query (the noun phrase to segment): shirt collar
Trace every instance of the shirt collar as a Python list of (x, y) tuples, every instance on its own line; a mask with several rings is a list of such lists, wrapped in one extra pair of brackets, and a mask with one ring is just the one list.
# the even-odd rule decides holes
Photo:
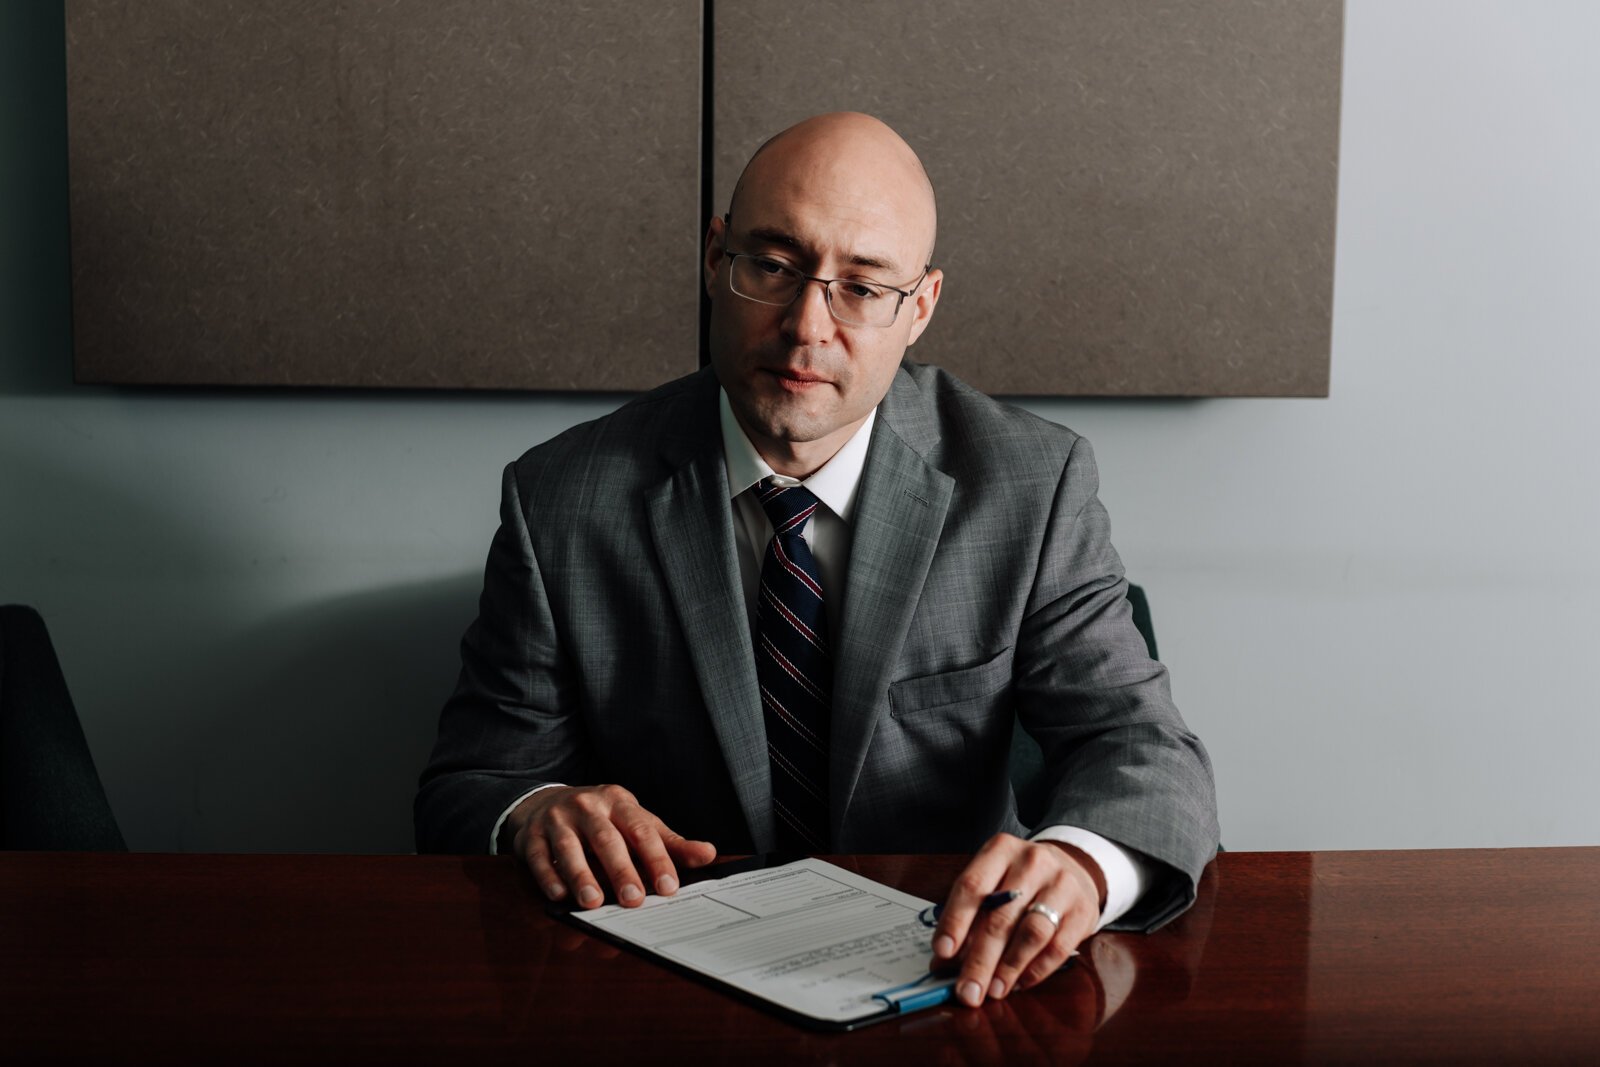
[[(850, 521), (876, 416), (875, 407), (857, 431), (826, 464), (801, 482), (827, 508), (846, 522)], [(794, 485), (794, 480), (776, 474), (755, 448), (733, 415), (726, 391), (719, 388), (720, 423), (725, 462), (731, 500), (769, 476)]]

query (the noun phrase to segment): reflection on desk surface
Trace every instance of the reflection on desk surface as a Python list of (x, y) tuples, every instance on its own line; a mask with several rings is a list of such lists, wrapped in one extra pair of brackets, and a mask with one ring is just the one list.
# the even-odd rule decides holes
[[(534, 887), (508, 857), (0, 854), (0, 1033), (13, 1060), (275, 1063), (297, 1060), (505, 1063), (653, 1058), (751, 1062), (1075, 1062), (1087, 1057), (1150, 1062), (1590, 1062), (1599, 1042), (1600, 848), (1372, 853), (1225, 853), (1211, 866), (1192, 910), (1153, 935), (1097, 934), (1077, 965), (1025, 992), (974, 1010), (952, 1005), (853, 1034), (812, 1034), (549, 917)], [(928, 900), (942, 897), (963, 857), (833, 857), (834, 862)]]

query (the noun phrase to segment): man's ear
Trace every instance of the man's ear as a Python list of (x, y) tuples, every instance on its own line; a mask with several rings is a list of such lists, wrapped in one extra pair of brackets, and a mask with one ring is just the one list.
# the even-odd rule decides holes
[(726, 224), (723, 217), (713, 217), (708, 224), (703, 252), (703, 280), (707, 296), (714, 296), (717, 272), (724, 255)]
[(908, 347), (916, 342), (930, 321), (942, 290), (942, 270), (931, 268), (913, 298), (913, 319), (907, 343)]

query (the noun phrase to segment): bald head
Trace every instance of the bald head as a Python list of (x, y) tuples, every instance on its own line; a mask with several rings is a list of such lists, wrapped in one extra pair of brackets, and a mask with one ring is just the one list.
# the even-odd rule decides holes
[(906, 351), (924, 333), (942, 292), (943, 272), (929, 265), (937, 220), (933, 192), (922, 165), (908, 145), (882, 121), (854, 112), (814, 116), (774, 137), (756, 152), (738, 182), (727, 217), (708, 219), (701, 267), (711, 310), (707, 340), (710, 359), (736, 421), (773, 470), (802, 479), (820, 468), (860, 429), (895, 380)]
[(933, 187), (917, 154), (890, 126), (871, 116), (854, 112), (837, 112), (810, 117), (770, 138), (755, 151), (736, 184), (729, 207), (729, 216), (737, 216), (740, 202), (749, 189), (759, 185), (763, 190), (798, 189), (833, 199), (844, 210), (889, 216), (918, 250), (912, 253), (918, 270), (930, 263), (936, 238), (937, 209)]

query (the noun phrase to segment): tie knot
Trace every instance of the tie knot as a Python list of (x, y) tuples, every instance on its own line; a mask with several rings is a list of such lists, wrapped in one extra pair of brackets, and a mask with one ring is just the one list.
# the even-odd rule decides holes
[(802, 486), (783, 486), (768, 480), (757, 486), (757, 496), (771, 523), (777, 536), (798, 532), (818, 507), (818, 500), (811, 492)]

